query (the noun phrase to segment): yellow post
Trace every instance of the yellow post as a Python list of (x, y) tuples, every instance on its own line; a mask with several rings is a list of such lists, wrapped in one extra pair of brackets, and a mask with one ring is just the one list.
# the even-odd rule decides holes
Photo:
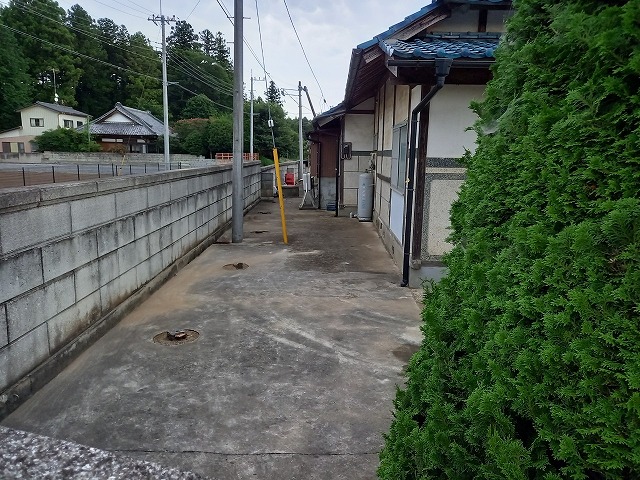
[(281, 219), (283, 235), (283, 240), (285, 244), (288, 244), (287, 232), (285, 214), (284, 208), (283, 193), (278, 154), (277, 148), (274, 148), (273, 151), (274, 160), (279, 201)]

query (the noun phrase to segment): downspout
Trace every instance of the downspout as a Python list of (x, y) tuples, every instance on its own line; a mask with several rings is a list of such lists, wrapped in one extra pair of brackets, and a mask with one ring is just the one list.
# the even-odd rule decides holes
[(321, 207), (321, 167), (322, 143), (319, 139), (313, 139), (312, 136), (313, 132), (307, 133), (307, 140), (312, 143), (316, 144), (316, 159), (317, 177), (318, 185), (317, 183), (318, 193), (318, 209), (322, 208)]
[(336, 145), (337, 154), (336, 155), (335, 178), (336, 182), (336, 189), (335, 194), (336, 200), (335, 207), (335, 217), (339, 216), (340, 187), (341, 165), (341, 154), (340, 143), (341, 135), (338, 135), (336, 139), (337, 144)]
[(416, 146), (418, 117), (419, 113), (427, 107), (439, 90), (443, 88), (446, 76), (448, 75), (453, 60), (449, 58), (435, 58), (436, 83), (422, 100), (418, 104), (413, 110), (411, 116), (411, 123), (409, 151), (409, 164), (407, 186), (407, 205), (405, 215), (405, 221), (403, 243), (403, 250), (402, 287), (407, 287), (409, 283), (411, 244), (411, 236), (414, 196), (414, 182), (416, 159)]

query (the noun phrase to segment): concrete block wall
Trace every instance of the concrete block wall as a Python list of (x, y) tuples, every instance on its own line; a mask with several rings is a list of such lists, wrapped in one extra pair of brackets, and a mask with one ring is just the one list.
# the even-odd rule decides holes
[[(165, 172), (156, 174), (112, 178), (104, 180), (0, 190), (0, 411), (10, 399), (5, 393), (41, 364), (69, 345), (88, 328), (97, 323), (162, 272), (204, 242), (211, 242), (225, 230), (231, 218), (232, 170), (226, 166)], [(244, 166), (244, 189), (245, 209), (260, 200), (261, 166), (256, 162)]]

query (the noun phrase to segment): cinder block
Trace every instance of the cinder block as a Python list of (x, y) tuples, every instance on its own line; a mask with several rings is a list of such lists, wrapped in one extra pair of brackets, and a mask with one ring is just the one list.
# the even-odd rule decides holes
[(0, 303), (3, 303), (43, 283), (43, 274), (41, 253), (40, 249), (32, 249), (17, 255), (0, 260)]
[(202, 176), (199, 176), (191, 178), (188, 181), (188, 194), (193, 195), (200, 192), (206, 188), (204, 185), (204, 180)]
[(99, 290), (100, 284), (99, 262), (96, 260), (75, 271), (75, 278), (76, 298), (78, 301)]
[(150, 208), (169, 202), (171, 199), (171, 188), (169, 183), (161, 183), (148, 187), (148, 207)]
[(76, 303), (69, 308), (52, 318), (47, 323), (50, 351), (53, 353), (74, 339), (93, 323), (101, 317), (101, 309), (100, 292), (98, 291)]
[(173, 255), (173, 251), (172, 246), (170, 246), (162, 250), (161, 255), (162, 253), (162, 268), (164, 269), (170, 266), (173, 262), (172, 255)]
[(96, 235), (96, 231), (91, 231), (51, 244), (47, 245), (42, 248), (42, 254), (44, 281), (46, 282), (69, 272), (95, 260), (98, 256), (98, 249)]
[(174, 241), (178, 241), (189, 233), (189, 228), (188, 216), (177, 221), (172, 224), (173, 231), (172, 233), (172, 237)]
[(75, 295), (74, 276), (71, 274), (31, 293), (8, 302), (6, 306), (9, 340), (13, 341), (44, 323), (70, 306), (75, 303)]
[(72, 229), (74, 232), (92, 227), (109, 222), (113, 221), (116, 215), (115, 206), (115, 194), (108, 194), (77, 200), (71, 202), (71, 219)]
[[(138, 260), (138, 253), (136, 242), (133, 242), (118, 249), (118, 265), (121, 272), (126, 272), (126, 271), (136, 267), (142, 260)], [(147, 245), (146, 242), (141, 241), (140, 245), (144, 244)], [(141, 254), (140, 257), (146, 257), (146, 255)]]
[(139, 284), (138, 284), (136, 268), (133, 268), (123, 274), (120, 278), (120, 282), (121, 292), (124, 296), (123, 300), (128, 297), (134, 292), (138, 289)]
[(124, 217), (144, 210), (147, 208), (147, 188), (144, 187), (140, 188), (136, 188), (122, 192), (115, 193), (116, 210), (116, 214), (118, 218)]
[(188, 194), (188, 180), (179, 180), (177, 181), (171, 182), (171, 200), (174, 201), (186, 197)]
[(6, 311), (6, 305), (2, 304), (0, 306), (0, 348), (1, 348), (8, 344), (8, 331)]
[(205, 225), (199, 227), (196, 231), (196, 236), (198, 244), (199, 243), (206, 239), (209, 233), (208, 226), (207, 224), (203, 224)]
[(68, 235), (71, 231), (70, 208), (68, 203), (59, 204), (32, 208), (25, 210), (0, 215), (0, 247), (2, 254), (8, 254), (12, 252)]
[(164, 268), (163, 265), (163, 259), (162, 252), (158, 251), (159, 252), (155, 254), (149, 259), (151, 273), (153, 277), (161, 273)]
[(20, 188), (3, 190), (0, 194), (0, 209), (11, 207), (34, 205), (40, 201), (40, 189), (37, 187), (29, 187), (25, 188)]
[(40, 187), (42, 201), (49, 201), (75, 197), (77, 196), (95, 194), (97, 191), (97, 182), (86, 182), (85, 182), (56, 184), (43, 186)]
[[(169, 226), (164, 227), (160, 230), (159, 245), (159, 250), (162, 250), (173, 244), (174, 239), (173, 238), (173, 234), (172, 225), (167, 225)], [(151, 254), (155, 253), (155, 251), (150, 251)]]
[(188, 206), (189, 202), (187, 198), (173, 202), (171, 206), (172, 214), (172, 218), (174, 222), (185, 217), (188, 216), (189, 212)]
[(45, 360), (49, 355), (47, 325), (43, 325), (28, 334), (0, 350), (0, 391), (4, 390), (20, 379)]
[(117, 250), (113, 252), (100, 258), (99, 257), (98, 262), (100, 285), (101, 287), (111, 282), (115, 279), (120, 276), (120, 270), (118, 262), (118, 255)]
[(194, 248), (197, 244), (197, 235), (195, 231), (188, 233), (188, 235), (184, 238), (183, 239), (183, 245), (185, 246), (184, 250), (185, 252), (190, 250)]
[(188, 215), (188, 228), (189, 232), (195, 232), (196, 228), (197, 228), (196, 221), (196, 213), (195, 213)]
[(161, 251), (160, 244), (160, 238), (161, 234), (160, 229), (156, 231), (151, 233), (146, 237), (148, 242), (149, 246), (150, 255), (153, 255)]
[(100, 288), (100, 294), (102, 315), (105, 315), (124, 300), (127, 296), (122, 291), (120, 284), (121, 277), (117, 277)]
[(196, 210), (199, 210), (204, 208), (209, 205), (209, 196), (208, 192), (202, 192), (196, 195)]
[(161, 228), (161, 217), (160, 208), (153, 208), (137, 215), (134, 217), (135, 237), (137, 239), (142, 238)]
[(132, 242), (135, 238), (135, 217), (129, 217), (124, 219), (113, 222), (98, 228), (97, 231), (98, 251), (98, 255), (102, 256)]
[(182, 244), (181, 240), (175, 241), (172, 247), (172, 260), (175, 261), (178, 259), (182, 256)]
[(161, 220), (161, 226), (164, 227), (171, 224), (173, 220), (172, 211), (171, 213), (172, 206), (170, 205), (166, 205), (160, 208)]
[(136, 268), (137, 282), (138, 280), (139, 287), (141, 287), (149, 282), (154, 276), (152, 271), (151, 260), (147, 258), (147, 260), (139, 264)]

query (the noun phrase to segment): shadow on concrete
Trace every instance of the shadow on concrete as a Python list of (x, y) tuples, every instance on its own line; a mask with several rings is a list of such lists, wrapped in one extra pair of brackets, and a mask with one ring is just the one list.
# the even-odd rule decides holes
[[(286, 202), (290, 245), (283, 245), (277, 203), (262, 202), (245, 217), (243, 243), (230, 243), (230, 232), (181, 271), (3, 422), (4, 426), (77, 443), (218, 479), (374, 479), (384, 433), (389, 426), (395, 386), (403, 382), (403, 369), (421, 339), (418, 306), (410, 290), (399, 286), (400, 274), (378, 238), (373, 225), (319, 210), (297, 210), (298, 198)], [(162, 344), (152, 341), (160, 333), (186, 329), (198, 332), (196, 340), (177, 344)]]

